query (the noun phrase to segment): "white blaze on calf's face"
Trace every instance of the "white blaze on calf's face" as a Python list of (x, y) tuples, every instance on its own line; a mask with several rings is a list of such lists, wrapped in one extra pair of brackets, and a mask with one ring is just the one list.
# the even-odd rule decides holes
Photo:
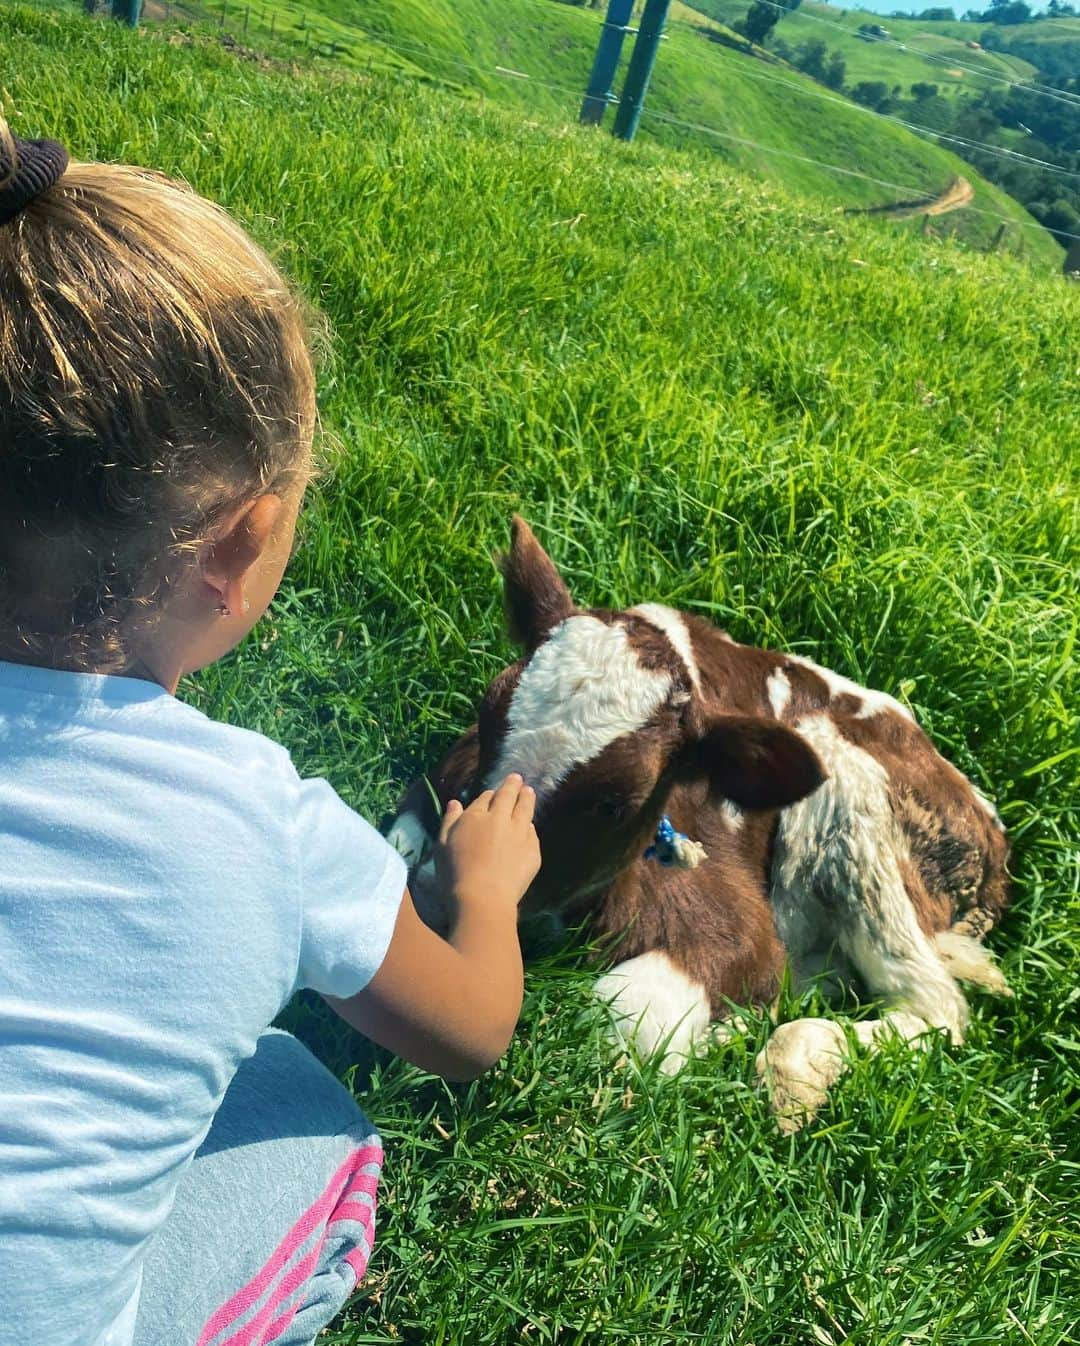
[(563, 621), (536, 650), (523, 670), (508, 707), (506, 735), (486, 784), (491, 789), (509, 773), (518, 771), (541, 799), (551, 794), (572, 769), (595, 758), (617, 739), (640, 730), (664, 703), (673, 689), (671, 672), (643, 668), (623, 623), (608, 623), (588, 615), (576, 615)]

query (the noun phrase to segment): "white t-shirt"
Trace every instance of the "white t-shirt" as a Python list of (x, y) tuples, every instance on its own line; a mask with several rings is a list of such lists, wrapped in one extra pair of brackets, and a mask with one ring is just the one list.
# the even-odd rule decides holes
[(122, 1346), (130, 1340), (145, 1244), (169, 1213), (178, 1178), (202, 1140), (236, 1068), (253, 1051), (259, 1035), (300, 987), (347, 998), (367, 985), (386, 955), (406, 881), (404, 863), (374, 829), (344, 804), (325, 780), (300, 780), (286, 751), (260, 735), (214, 722), (150, 682), (0, 664), (0, 1340), (23, 1346)]

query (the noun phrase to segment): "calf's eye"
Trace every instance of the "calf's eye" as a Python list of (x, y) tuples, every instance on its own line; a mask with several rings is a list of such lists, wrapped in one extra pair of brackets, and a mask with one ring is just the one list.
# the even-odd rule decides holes
[(609, 821), (618, 821), (623, 819), (630, 813), (630, 805), (628, 800), (612, 797), (601, 797), (596, 803), (591, 811), (602, 819)]

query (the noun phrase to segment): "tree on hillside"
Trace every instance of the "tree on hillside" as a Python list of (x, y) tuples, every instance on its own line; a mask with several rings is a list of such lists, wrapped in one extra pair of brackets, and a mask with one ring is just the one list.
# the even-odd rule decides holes
[(990, 9), (983, 14), (984, 20), (1000, 25), (1012, 25), (1025, 24), (1031, 20), (1032, 12), (1029, 6), (1021, 0), (991, 0)]
[(929, 22), (956, 22), (956, 14), (953, 8), (937, 7), (939, 8), (930, 8), (923, 11), (917, 16), (920, 21)]
[(828, 55), (828, 49), (826, 44), (823, 40), (815, 38), (807, 41), (798, 48), (795, 58), (795, 64), (804, 73), (824, 84), (826, 73), (826, 59)]
[(860, 81), (852, 91), (852, 97), (858, 102), (875, 110), (882, 111), (886, 108), (889, 98), (889, 86), (883, 81)]
[(1080, 235), (1080, 215), (1071, 203), (1061, 197), (1047, 205), (1037, 201), (1028, 205), (1029, 212), (1041, 222), (1063, 247), (1069, 249)]
[(846, 63), (840, 51), (833, 51), (824, 72), (824, 83), (829, 87), (838, 91), (843, 89), (846, 77)]
[(790, 12), (799, 7), (801, 0), (776, 0), (772, 2), (765, 0), (754, 0), (744, 19), (735, 23), (733, 27), (752, 43), (761, 45), (776, 26), (785, 12)]
[(911, 85), (911, 93), (913, 98), (918, 101), (923, 101), (927, 99), (937, 97), (939, 90), (937, 84), (922, 82), (916, 82)]

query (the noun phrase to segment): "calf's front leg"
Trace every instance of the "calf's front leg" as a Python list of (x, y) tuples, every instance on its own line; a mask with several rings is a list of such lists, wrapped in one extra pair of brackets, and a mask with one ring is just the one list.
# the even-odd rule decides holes
[(632, 1045), (641, 1057), (650, 1058), (662, 1053), (660, 1069), (666, 1074), (675, 1074), (683, 1067), (699, 1045), (710, 1039), (711, 1009), (704, 986), (690, 977), (663, 950), (653, 950), (623, 961), (599, 978), (594, 988), (596, 996), (609, 1010), (614, 1039), (622, 1045)]

